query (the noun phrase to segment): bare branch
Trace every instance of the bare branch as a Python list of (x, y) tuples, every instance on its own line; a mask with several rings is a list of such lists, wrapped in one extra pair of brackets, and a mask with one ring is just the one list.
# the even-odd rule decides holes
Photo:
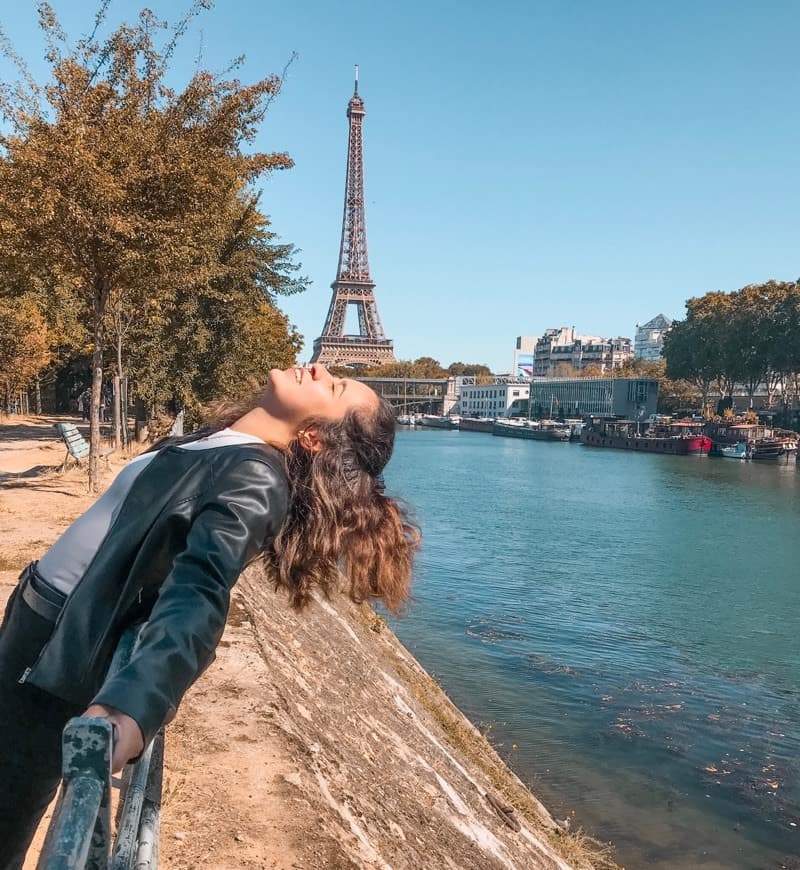
[(111, 4), (111, 0), (101, 0), (100, 5), (95, 15), (94, 25), (92, 30), (87, 39), (79, 41), (78, 46), (80, 50), (88, 50), (92, 45), (99, 29), (102, 25), (106, 18), (108, 10)]
[(26, 63), (15, 50), (9, 38), (0, 25), (0, 55), (4, 56), (13, 63), (18, 70), (28, 88), (30, 104), (38, 107), (42, 92), (42, 89), (37, 83), (33, 77)]
[(172, 37), (165, 49), (162, 56), (165, 64), (170, 60), (179, 41), (185, 33), (190, 22), (202, 12), (213, 8), (213, 3), (209, 0), (193, 0), (192, 5), (183, 17), (174, 28)]

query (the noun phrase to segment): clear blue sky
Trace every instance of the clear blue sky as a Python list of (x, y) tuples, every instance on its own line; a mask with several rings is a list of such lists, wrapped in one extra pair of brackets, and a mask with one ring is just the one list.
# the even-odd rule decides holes
[[(224, 0), (194, 23), (174, 64), (177, 76), (189, 74), (201, 36), (207, 65), (220, 71), (233, 56), (245, 53), (244, 81), (281, 68), (293, 50), (300, 54), (264, 124), (259, 147), (290, 152), (297, 167), (265, 182), (263, 203), (280, 235), (302, 249), (303, 271), (314, 281), (306, 293), (283, 304), (310, 346), (323, 324), (338, 256), (347, 140), (346, 104), (352, 92), (352, 65), (361, 64), (360, 91), (366, 102), (365, 140), (367, 219), (371, 266), (384, 325), (400, 359), (430, 354), (446, 364), (458, 359), (510, 369), (515, 335), (540, 333), (549, 326), (574, 325), (584, 333), (633, 335), (634, 324), (660, 313), (681, 317), (686, 298), (714, 289), (733, 290), (749, 282), (800, 277), (800, 63), (800, 2), (675, 1), (669, 3), (559, 0), (384, 2)], [(4, 5), (0, 22), (35, 71), (43, 69), (32, 1)], [(89, 2), (51, 0), (72, 37), (90, 25)], [(188, 3), (152, 0), (154, 11), (173, 21)], [(141, 4), (120, 0), (112, 5), (112, 20), (131, 19)]]

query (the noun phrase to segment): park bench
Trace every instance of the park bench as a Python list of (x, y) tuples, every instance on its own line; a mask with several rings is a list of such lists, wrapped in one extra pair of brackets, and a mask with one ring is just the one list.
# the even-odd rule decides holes
[[(67, 451), (62, 467), (62, 471), (65, 471), (70, 457), (73, 457), (79, 466), (82, 460), (89, 456), (90, 448), (89, 442), (85, 440), (79, 431), (77, 425), (66, 423), (55, 423), (54, 427), (62, 438), (66, 445)], [(108, 462), (108, 457), (115, 452), (113, 448), (100, 454), (100, 456)]]

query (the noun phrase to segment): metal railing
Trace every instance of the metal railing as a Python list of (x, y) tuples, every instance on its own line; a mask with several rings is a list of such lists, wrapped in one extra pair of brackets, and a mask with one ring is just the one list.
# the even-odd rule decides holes
[[(70, 720), (63, 732), (62, 782), (59, 796), (37, 866), (37, 870), (151, 870), (157, 869), (163, 758), (163, 729), (134, 764), (126, 766), (120, 785), (121, 791), (117, 820), (117, 836), (112, 848), (111, 803), (112, 775), (113, 734), (111, 723), (103, 718), (76, 717)], [(138, 637), (138, 628), (131, 628), (122, 636), (108, 673), (115, 674), (129, 661)]]

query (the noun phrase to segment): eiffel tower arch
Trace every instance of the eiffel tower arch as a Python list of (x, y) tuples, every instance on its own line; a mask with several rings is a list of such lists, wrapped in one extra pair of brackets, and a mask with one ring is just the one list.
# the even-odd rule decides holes
[[(337, 275), (332, 285), (332, 297), (321, 336), (315, 340), (311, 361), (325, 364), (365, 368), (395, 362), (392, 341), (386, 338), (381, 321), (374, 292), (376, 286), (370, 275), (367, 244), (364, 197), (362, 129), (365, 112), (364, 103), (358, 92), (358, 67), (356, 67), (354, 93), (348, 104), (349, 136), (343, 223)], [(358, 334), (345, 334), (348, 306), (353, 306), (357, 312)]]

